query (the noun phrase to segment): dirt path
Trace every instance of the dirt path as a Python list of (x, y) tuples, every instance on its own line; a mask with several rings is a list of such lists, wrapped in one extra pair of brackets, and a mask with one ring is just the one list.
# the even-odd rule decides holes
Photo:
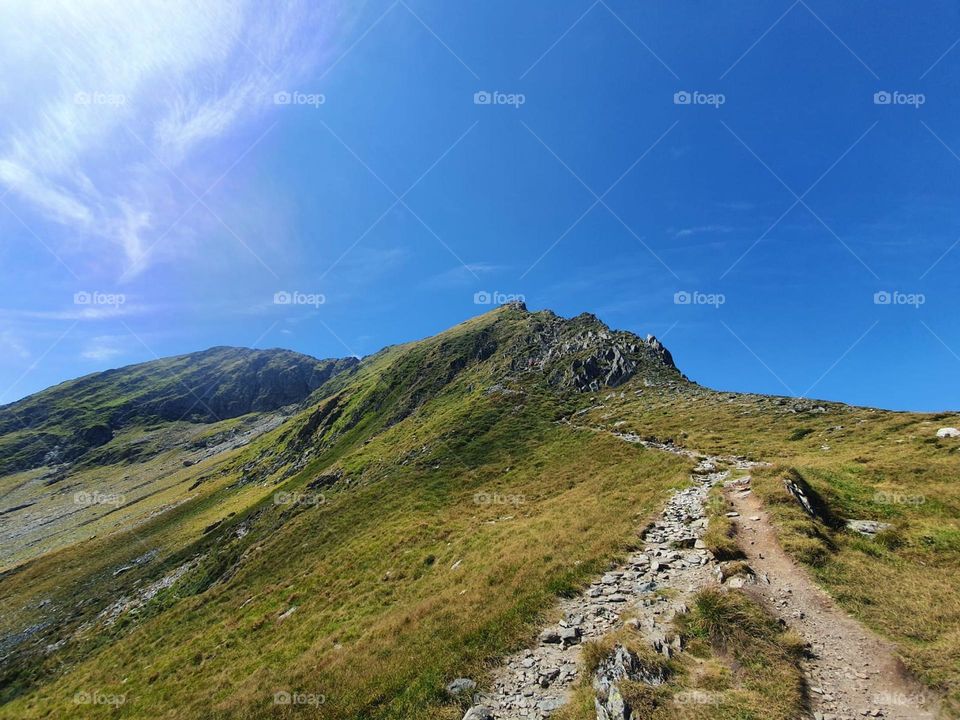
[(792, 561), (781, 548), (774, 530), (761, 503), (750, 491), (749, 478), (727, 484), (726, 493), (741, 517), (735, 518), (738, 529), (737, 538), (758, 578), (758, 583), (744, 589), (759, 600), (811, 644), (813, 657), (804, 664), (815, 718), (843, 720), (850, 718), (881, 717), (890, 720), (934, 720), (933, 697), (909, 678), (896, 657), (893, 645), (878, 637), (840, 609), (830, 597), (812, 581), (807, 572)]
[[(718, 584), (719, 565), (700, 540), (708, 523), (703, 506), (711, 487), (729, 477), (723, 466), (747, 470), (762, 464), (733, 457), (710, 456), (673, 445), (648, 441), (633, 435), (612, 433), (624, 441), (697, 460), (692, 486), (673, 495), (658, 520), (643, 534), (644, 548), (596, 580), (582, 595), (561, 601), (558, 610), (559, 622), (542, 629), (537, 645), (506, 658), (488, 690), (475, 694), (476, 705), (469, 710), (464, 720), (542, 720), (566, 703), (578, 676), (581, 641), (601, 637), (621, 625), (627, 613), (655, 650), (669, 656), (680, 649), (667, 641), (674, 614), (683, 611), (690, 596), (701, 588)], [(774, 530), (759, 500), (751, 493), (749, 476), (723, 484), (736, 512), (737, 537), (757, 580), (742, 587), (810, 643), (812, 657), (803, 664), (810, 700), (810, 718), (817, 720), (849, 720), (876, 717), (892, 720), (936, 720), (935, 698), (909, 677), (896, 657), (894, 646), (873, 634), (841, 609), (781, 548)]]

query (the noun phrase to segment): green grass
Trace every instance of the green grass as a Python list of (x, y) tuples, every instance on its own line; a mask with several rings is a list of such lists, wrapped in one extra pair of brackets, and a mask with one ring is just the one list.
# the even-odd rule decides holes
[(711, 489), (706, 506), (709, 523), (703, 539), (707, 549), (711, 551), (717, 560), (722, 561), (739, 559), (744, 557), (744, 553), (735, 539), (736, 527), (734, 520), (725, 515), (732, 510), (732, 504), (725, 499), (722, 487), (718, 485)]
[(799, 664), (803, 651), (803, 644), (794, 633), (782, 630), (774, 618), (743, 593), (707, 589), (695, 595), (689, 612), (676, 618), (677, 631), (685, 638), (686, 650), (667, 663), (662, 657), (654, 655), (641, 637), (628, 626), (602, 641), (586, 648), (582, 657), (581, 680), (571, 703), (554, 716), (558, 720), (593, 720), (596, 716), (593, 703), (594, 691), (590, 684), (596, 664), (618, 643), (633, 651), (647, 667), (658, 665), (667, 668), (667, 682), (659, 686), (648, 686), (638, 682), (622, 682), (621, 692), (632, 707), (634, 720), (793, 720), (804, 715), (803, 675)]
[[(531, 407), (517, 414), (490, 413), (491, 400), (464, 413), (464, 403), (439, 404), (434, 413), (391, 429), (375, 441), (338, 456), (335, 463), (357, 482), (348, 492), (334, 492), (323, 505), (296, 509), (280, 522), (275, 506), (260, 507), (258, 521), (273, 528), (246, 547), (221, 548), (227, 559), (208, 564), (219, 568), (237, 565), (227, 581), (208, 585), (201, 594), (186, 596), (92, 651), (85, 647), (69, 671), (2, 707), (0, 715), (29, 718), (52, 710), (69, 713), (74, 693), (93, 686), (105, 693), (128, 692), (120, 717), (273, 717), (272, 692), (281, 689), (326, 695), (317, 717), (424, 717), (434, 710), (449, 713), (441, 688), (454, 675), (484, 676), (488, 660), (526, 641), (558, 594), (570, 594), (636, 541), (637, 528), (686, 477), (687, 466), (676, 458), (630, 446), (606, 436), (586, 436), (542, 420), (542, 409), (531, 399)], [(405, 465), (379, 465), (386, 457), (403, 458), (424, 436), (455, 421), (460, 430)], [(476, 504), (476, 494), (520, 500)], [(306, 471), (283, 486), (293, 488), (313, 474)], [(281, 621), (280, 616), (293, 605), (298, 610)]]
[[(0, 667), (0, 717), (261, 718), (304, 716), (342, 720), (460, 718), (462, 709), (448, 702), (442, 687), (455, 676), (472, 676), (483, 685), (498, 658), (531, 642), (559, 596), (570, 595), (639, 543), (638, 532), (673, 490), (687, 482), (690, 461), (571, 426), (632, 432), (704, 451), (775, 462), (777, 467), (754, 472), (754, 491), (769, 508), (783, 544), (849, 611), (894, 642), (919, 679), (949, 695), (948, 710), (956, 714), (960, 681), (960, 494), (956, 481), (960, 443), (933, 437), (938, 426), (960, 424), (960, 417), (885, 412), (824, 403), (705, 391), (681, 381), (673, 370), (644, 366), (636, 378), (617, 389), (581, 394), (562, 391), (563, 366), (539, 373), (513, 367), (541, 350), (539, 339), (551, 317), (504, 307), (426, 341), (388, 348), (327, 383), (304, 411), (246, 446), (195, 466), (182, 467), (182, 450), (76, 469), (82, 481), (136, 466), (151, 495), (128, 513), (100, 519), (82, 534), (72, 525), (63, 543), (40, 555), (11, 562), (0, 583), (0, 631), (4, 636), (47, 622)], [(628, 688), (648, 717), (793, 718), (801, 700), (795, 640), (739, 594), (702, 595), (683, 624), (690, 650), (671, 666), (673, 680), (663, 691)], [(808, 518), (782, 487), (786, 474), (803, 479), (836, 517), (888, 521), (894, 528), (870, 540)], [(115, 598), (129, 596), (187, 562), (194, 569), (144, 607), (109, 627), (93, 621)], [(708, 544), (720, 557), (736, 558), (723, 498), (713, 493)], [(271, 703), (276, 690), (326, 699), (318, 706), (283, 708)], [(77, 691), (126, 695), (118, 708), (73, 703)], [(235, 426), (194, 428), (193, 443), (206, 442)], [(582, 316), (565, 325), (566, 338), (598, 326)], [(114, 570), (153, 549), (155, 559), (118, 576)], [(717, 694), (713, 703), (676, 702), (685, 691)], [(593, 711), (584, 688), (566, 713)], [(36, 478), (27, 473), (3, 479), (5, 491)], [(170, 427), (139, 427), (145, 437), (161, 437)], [(312, 502), (276, 503), (278, 493)], [(44, 647), (66, 637), (70, 641), (49, 653)]]
[[(584, 419), (608, 426), (623, 420), (618, 430), (673, 440), (701, 451), (739, 455), (777, 463), (774, 468), (753, 470), (753, 489), (770, 511), (782, 545), (796, 560), (809, 566), (818, 582), (849, 612), (895, 644), (907, 667), (927, 686), (946, 697), (944, 709), (948, 717), (960, 717), (960, 484), (957, 480), (960, 463), (960, 442), (934, 437), (938, 427), (960, 425), (957, 414), (898, 413), (826, 403), (734, 394), (645, 392), (643, 396), (614, 399)], [(839, 518), (868, 519), (891, 523), (894, 528), (870, 539), (810, 519), (784, 488), (783, 479), (789, 474), (799, 475), (823, 500), (828, 511)], [(711, 529), (712, 544), (722, 549), (727, 530), (718, 524)], [(824, 412), (809, 412), (819, 406)]]

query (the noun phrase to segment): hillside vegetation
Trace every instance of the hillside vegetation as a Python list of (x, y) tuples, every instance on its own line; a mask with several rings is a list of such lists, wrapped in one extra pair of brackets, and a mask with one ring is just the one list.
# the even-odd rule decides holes
[(250, 413), (274, 410), (301, 401), (335, 375), (356, 365), (355, 359), (319, 360), (287, 350), (252, 350), (244, 348), (215, 347), (210, 350), (158, 360), (94, 374), (69, 381), (0, 408), (0, 474), (75, 461), (91, 449), (105, 445), (123, 428), (166, 422), (184, 421), (210, 423)]
[[(461, 718), (464, 709), (443, 690), (453, 677), (488, 678), (496, 659), (530, 642), (558, 596), (572, 594), (638, 544), (638, 530), (689, 477), (691, 461), (617, 438), (627, 433), (718, 454), (747, 456), (776, 464), (756, 476), (757, 490), (774, 510), (783, 543), (847, 609), (896, 642), (908, 666), (932, 688), (958, 701), (960, 645), (960, 495), (956, 487), (960, 442), (936, 438), (937, 427), (960, 423), (959, 417), (893, 413), (822, 403), (709, 391), (685, 379), (658, 340), (610, 330), (592, 315), (563, 319), (511, 304), (423, 341), (386, 349), (359, 362), (316, 361), (291, 368), (304, 403), (288, 416), (254, 390), (232, 405), (228, 383), (202, 395), (243, 416), (199, 426), (162, 414), (144, 397), (135, 401), (143, 416), (123, 415), (131, 400), (100, 384), (55, 395), (57, 407), (93, 407), (81, 420), (43, 415), (55, 400), (28, 398), (35, 433), (88, 425), (93, 419), (125, 417), (112, 443), (123, 444), (125, 434), (150, 435), (152, 445), (128, 456), (89, 448), (58, 470), (75, 493), (142, 483), (142, 497), (124, 509), (96, 516), (96, 532), (76, 535), (84, 514), (63, 518), (66, 541), (6, 562), (0, 582), (0, 717), (259, 718)], [(757, 608), (736, 606), (756, 621), (736, 639), (736, 653), (763, 652), (776, 672), (796, 683), (791, 648)], [(797, 472), (836, 517), (889, 521), (893, 530), (870, 539), (804, 513), (783, 488)], [(688, 620), (700, 661), (721, 672), (731, 659), (707, 626), (708, 596)], [(0, 489), (48, 497), (36, 480), (51, 468), (24, 468), (23, 446), (8, 445), (0, 454), (16, 472), (0, 479)], [(729, 717), (760, 718), (760, 690), (729, 710)], [(277, 704), (274, 693), (292, 693), (301, 704)], [(113, 372), (137, 377), (144, 365)]]

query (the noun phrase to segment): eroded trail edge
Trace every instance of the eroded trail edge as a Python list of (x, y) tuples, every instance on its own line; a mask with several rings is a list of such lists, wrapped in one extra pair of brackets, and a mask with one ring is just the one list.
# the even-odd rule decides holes
[(935, 700), (931, 694), (910, 678), (896, 656), (893, 644), (876, 635), (842, 610), (829, 595), (812, 581), (806, 570), (794, 563), (780, 546), (775, 531), (761, 502), (751, 493), (749, 476), (728, 484), (725, 490), (737, 513), (737, 538), (758, 581), (744, 589), (801, 635), (811, 646), (810, 658), (803, 665), (816, 720), (838, 720), (859, 717), (881, 717), (893, 720), (933, 720)]
[[(543, 627), (536, 645), (504, 658), (489, 688), (475, 696), (476, 704), (468, 710), (463, 720), (543, 720), (568, 702), (580, 672), (581, 642), (599, 639), (628, 623), (641, 632), (652, 648), (667, 657), (682, 650), (680, 640), (672, 631), (672, 618), (686, 610), (690, 598), (701, 589), (722, 584), (742, 588), (804, 638), (812, 650), (803, 667), (811, 699), (810, 717), (819, 720), (880, 717), (896, 720), (934, 720), (935, 712), (924, 706), (933, 699), (903, 671), (891, 643), (882, 640), (840, 609), (781, 548), (770, 520), (751, 491), (749, 470), (763, 464), (728, 456), (713, 456), (627, 434), (613, 433), (622, 440), (697, 460), (689, 487), (672, 494), (659, 518), (642, 533), (643, 548), (590, 584), (582, 594), (559, 602), (559, 622)], [(738, 539), (754, 574), (735, 576), (725, 581), (721, 565), (701, 541), (708, 523), (705, 507), (710, 488), (721, 483), (735, 508)], [(614, 681), (630, 672), (630, 657), (617, 655), (604, 664), (606, 676), (591, 678), (598, 695), (596, 716), (603, 720), (622, 720), (628, 716)], [(648, 678), (653, 684), (662, 678)]]

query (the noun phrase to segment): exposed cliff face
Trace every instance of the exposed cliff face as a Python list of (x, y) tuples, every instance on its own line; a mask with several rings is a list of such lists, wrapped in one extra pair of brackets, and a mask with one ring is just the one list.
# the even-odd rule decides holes
[(90, 449), (108, 443), (117, 431), (137, 425), (181, 420), (207, 423), (255, 412), (269, 411), (302, 401), (334, 376), (351, 370), (360, 362), (354, 358), (321, 360), (287, 350), (254, 350), (242, 348), (217, 347), (204, 351), (145, 363), (85, 376), (0, 408), (0, 473), (76, 460)]
[[(666, 348), (651, 334), (645, 340), (630, 332), (612, 330), (592, 314), (585, 313), (571, 319), (561, 318), (548, 311), (530, 314), (530, 330), (522, 342), (525, 346), (514, 360), (514, 369), (520, 371), (538, 371), (544, 373), (552, 386), (584, 392), (594, 392), (605, 386), (616, 387), (640, 373), (652, 383), (682, 378)], [(525, 312), (525, 307), (518, 304), (515, 309)]]

